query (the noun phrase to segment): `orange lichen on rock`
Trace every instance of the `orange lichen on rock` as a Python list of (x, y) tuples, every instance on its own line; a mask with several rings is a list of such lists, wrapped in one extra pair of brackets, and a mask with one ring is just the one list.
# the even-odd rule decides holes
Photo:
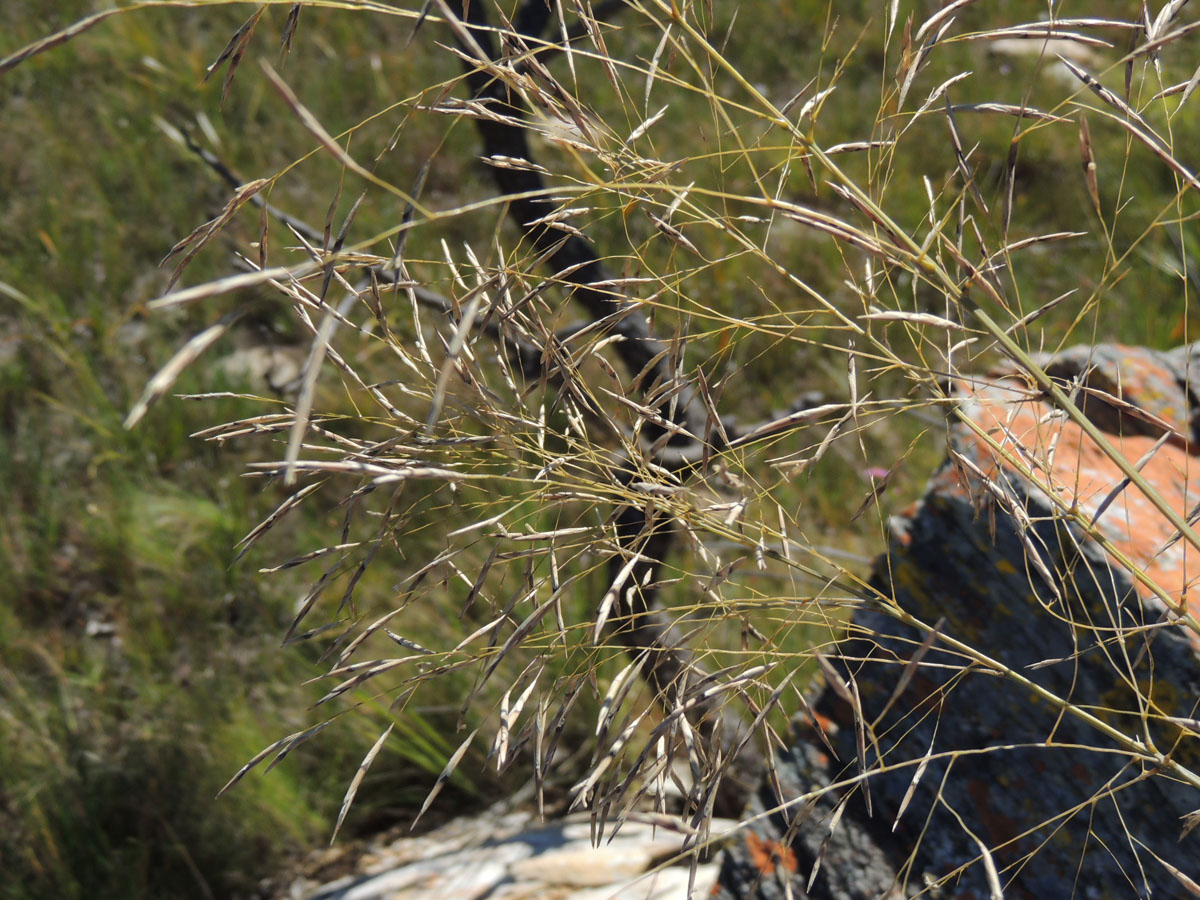
[[(993, 484), (1004, 484), (1001, 473), (1021, 483), (1026, 492), (1040, 493), (1045, 504), (1076, 513), (1076, 523), (1092, 527), (1111, 545), (1113, 563), (1121, 566), (1120, 555), (1136, 568), (1131, 574), (1144, 599), (1156, 596), (1178, 610), (1183, 602), (1194, 615), (1200, 615), (1200, 600), (1194, 586), (1200, 578), (1200, 551), (1180, 535), (1167, 518), (1085, 430), (1019, 377), (1004, 375), (961, 385), (961, 415), (975, 425), (957, 425), (959, 452), (969, 457)], [(1192, 513), (1200, 502), (1200, 464), (1185, 416), (1187, 397), (1169, 368), (1138, 348), (1119, 348), (1126, 356), (1083, 372), (1085, 401), (1076, 403), (1102, 429), (1111, 446), (1133, 465), (1166, 503), (1183, 517)], [(977, 491), (980, 471), (963, 473), (961, 466), (942, 473), (942, 478), (955, 478), (959, 492), (969, 485)], [(1158, 591), (1140, 580), (1143, 575)]]
[(747, 831), (745, 837), (746, 845), (753, 864), (761, 873), (769, 875), (775, 873), (777, 866), (781, 866), (788, 872), (793, 874), (797, 873), (798, 865), (794, 851), (789, 847), (777, 841), (762, 837), (753, 832)]

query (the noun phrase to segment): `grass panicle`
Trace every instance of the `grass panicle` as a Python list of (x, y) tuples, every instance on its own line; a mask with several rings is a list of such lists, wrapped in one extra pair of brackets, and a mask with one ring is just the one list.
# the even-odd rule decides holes
[[(0, 287), (17, 305), (0, 316), (3, 409), (11, 438), (0, 452), (8, 533), (0, 547), (13, 579), (0, 598), (7, 726), (0, 815), (12, 821), (12, 854), (33, 889), (80, 897), (88, 878), (171, 858), (173, 878), (140, 889), (210, 897), (240, 888), (263, 856), (246, 843), (291, 820), (290, 847), (374, 821), (426, 822), (452, 785), (460, 797), (531, 781), (539, 811), (590, 808), (600, 833), (640, 816), (673, 823), (703, 852), (706, 819), (735, 805), (788, 741), (792, 716), (820, 680), (856, 712), (857, 769), (820, 792), (869, 788), (880, 745), (856, 684), (828, 662), (855, 610), (881, 610), (921, 635), (883, 711), (891, 709), (932, 647), (1023, 689), (1127, 758), (1195, 790), (1200, 776), (1151, 736), (1159, 709), (1116, 653), (1112, 664), (1134, 682), (1128, 708), (1091, 709), (905, 610), (870, 581), (868, 563), (888, 541), (888, 516), (916, 498), (946, 450), (946, 417), (960, 419), (952, 382), (1007, 365), (1084, 431), (1125, 478), (1090, 515), (1064, 499), (1044, 460), (1022, 457), (1012, 435), (979, 429), (978, 439), (1046, 495), (1066, 543), (1087, 535), (1194, 633), (1196, 616), (1113, 544), (1101, 516), (1134, 491), (1198, 551), (1200, 536), (1142, 474), (1176, 430), (1131, 461), (1084, 414), (1090, 388), (1052, 377), (1043, 354), (1076, 343), (1184, 344), (1196, 335), (1197, 195), (1193, 52), (1200, 37), (1182, 2), (1143, 14), (1116, 0), (1077, 10), (951, 2), (931, 14), (912, 4), (720, 5), (643, 0), (556, 9), (541, 5), (270, 3), (217, 3), (152, 2), (16, 25), (0, 46), (7, 110), (40, 153), (0, 169), (16, 200), (0, 235), (12, 247)], [(119, 796), (161, 784), (192, 827), (164, 851), (145, 823), (169, 813)], [(1026, 520), (1028, 566), (1053, 587), (1046, 609), (1066, 610), (1064, 575)], [(1004, 480), (956, 457), (1018, 523), (1029, 518)], [(993, 897), (1007, 878), (984, 837), (971, 835)], [(134, 850), (85, 845), (116, 815)], [(955, 760), (931, 747), (914, 769), (894, 830), (933, 761)], [(193, 853), (206, 840), (234, 856), (225, 869)], [(279, 382), (233, 359), (292, 366)], [(1109, 647), (1113, 623), (1074, 622)], [(83, 136), (98, 149), (91, 171), (76, 156)], [(202, 758), (194, 792), (177, 774)], [(1195, 721), (1171, 721), (1194, 742)]]

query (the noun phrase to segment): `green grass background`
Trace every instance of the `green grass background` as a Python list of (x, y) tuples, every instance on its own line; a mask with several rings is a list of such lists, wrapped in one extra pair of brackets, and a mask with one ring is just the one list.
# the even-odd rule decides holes
[[(254, 6), (239, 4), (136, 11), (116, 18), (0, 77), (0, 709), (0, 898), (248, 897), (300, 852), (327, 839), (352, 771), (387, 721), (398, 729), (368, 776), (348, 823), (350, 837), (410, 819), (461, 736), (454, 729), (469, 678), (445, 678), (443, 695), (388, 713), (386, 696), (358, 696), (338, 722), (266, 776), (252, 775), (219, 802), (212, 797), (229, 776), (262, 747), (317, 720), (309, 708), (325, 687), (301, 683), (321, 672), (314, 649), (278, 646), (314, 571), (301, 567), (264, 579), (256, 569), (330, 542), (344, 514), (331, 502), (309, 504), (278, 527), (243, 562), (232, 566), (235, 542), (287, 495), (281, 487), (240, 476), (270, 445), (209, 444), (187, 436), (212, 424), (263, 412), (255, 400), (163, 401), (131, 432), (120, 425), (147, 379), (182, 341), (215, 319), (211, 307), (149, 315), (144, 307), (166, 284), (159, 261), (170, 246), (226, 203), (227, 190), (154, 124), (209, 119), (223, 157), (246, 178), (272, 175), (312, 149), (313, 141), (260, 75), (257, 58), (274, 59), (286, 7), (269, 8), (223, 107), (220, 76), (202, 84), (205, 69)], [(1101, 226), (1087, 198), (1074, 126), (1035, 129), (1020, 145), (1011, 239), (1053, 231), (1090, 231), (1091, 237), (1024, 255), (1011, 286), (1024, 312), (1072, 288), (1080, 293), (1045, 319), (1029, 340), (1036, 349), (1103, 339), (1165, 347), (1191, 339), (1197, 324), (1188, 271), (1196, 267), (1195, 205), (1150, 153), (1092, 116), (1103, 209), (1112, 214)], [(392, 104), (457, 75), (457, 63), (433, 44), (446, 36), (431, 25), (410, 45), (408, 19), (306, 8), (283, 76), (331, 134), (357, 128), (351, 146), (370, 159), (401, 125), (403, 140), (380, 162), (380, 175), (406, 188), (425, 159), (436, 156), (424, 200), (443, 208), (490, 195), (470, 128)], [(695, 358), (738, 373), (723, 399), (750, 418), (786, 408), (802, 390), (845, 394), (844, 338), (819, 315), (799, 315), (788, 285), (735, 258), (686, 281), (659, 313), (662, 326), (690, 314)], [(839, 85), (819, 116), (814, 133), (824, 145), (874, 136), (896, 64), (896, 38), (885, 56), (880, 4), (756, 0), (716, 11), (715, 35), (730, 31), (725, 55), (778, 104), (814, 78)], [(935, 422), (912, 416), (889, 419), (817, 469), (775, 487), (773, 498), (795, 513), (808, 540), (867, 558), (884, 547), (886, 514), (914, 497), (940, 455)], [(941, 47), (912, 90), (918, 99), (955, 71), (976, 71), (956, 92), (955, 102), (997, 101), (1055, 107), (1068, 92), (1040, 73), (1049, 63), (990, 55), (984, 44)], [(748, 167), (703, 95), (679, 93), (652, 138), (663, 158), (693, 157), (679, 178), (748, 190)], [(920, 122), (884, 182), (864, 155), (845, 166), (915, 232), (927, 214), (923, 177), (950, 182), (955, 164), (941, 117)], [(845, 259), (833, 241), (782, 227), (769, 244), (773, 255), (828, 296), (845, 303)], [(327, 156), (306, 157), (272, 191), (270, 201), (321, 226), (342, 175)], [(980, 189), (997, 214), (1013, 120), (962, 117)], [(0, 55), (93, 11), (92, 3), (0, 3)], [(521, 774), (485, 775), (481, 740), (445, 795), (458, 810), (487, 802), (523, 781)], [(240, 339), (288, 345), (300, 340), (285, 312), (269, 296), (252, 294), (250, 324), (210, 355), (217, 359)], [(230, 250), (255, 238), (258, 214), (246, 211), (189, 267), (185, 284), (231, 272)], [(615, 253), (639, 251), (669, 267), (669, 249), (609, 214), (588, 225), (598, 245)], [(415, 237), (412, 256), (434, 272), (438, 238), (487, 244), (497, 217), (488, 213), (455, 219), (429, 238)], [(863, 468), (889, 465), (914, 446), (880, 509), (852, 524), (847, 521), (867, 491)], [(964, 12), (963, 31), (1037, 19), (1045, 4), (997, 1)], [(631, 14), (608, 44), (618, 58), (649, 59), (659, 35)], [(260, 390), (203, 361), (182, 377), (174, 392)], [(413, 610), (403, 632), (418, 643), (443, 640), (453, 601), (447, 589), (445, 607)], [(405, 548), (413, 561), (436, 552), (446, 510), (431, 500)], [(590, 102), (616, 132), (626, 134), (643, 118), (596, 79)], [(783, 180), (785, 197), (844, 212), (797, 164)], [(371, 195), (355, 233), (380, 233), (400, 217), (395, 198)], [(364, 607), (386, 609), (401, 571), (374, 570), (359, 589)], [(747, 574), (734, 580), (736, 596), (763, 601), (805, 588)], [(1137, 4), (1062, 2), (1058, 14), (1137, 16)], [(1183, 155), (1200, 144), (1200, 115), (1171, 118), (1171, 136)], [(791, 150), (765, 142), (754, 150), (755, 164), (777, 181)], [(321, 396), (326, 407), (354, 413), (353, 398), (334, 385)], [(585, 579), (574, 610), (582, 622), (602, 584)], [(881, 397), (907, 389), (896, 372), (870, 376)], [(797, 327), (794, 333), (728, 325), (729, 316)], [(1154, 73), (1139, 66), (1135, 84), (1145, 100), (1153, 90)], [(572, 164), (560, 151), (544, 146), (548, 166)], [(1166, 106), (1150, 106), (1146, 115), (1166, 128)], [(599, 667), (602, 682), (623, 664), (615, 657)], [(713, 90), (736, 91), (727, 77), (714, 73)], [(1185, 57), (1163, 57), (1184, 80)], [(356, 184), (341, 193), (341, 214), (358, 192)], [(666, 59), (663, 70), (683, 76), (683, 61)], [(787, 612), (764, 612), (782, 633)], [(641, 81), (630, 75), (627, 95), (640, 98)], [(753, 120), (737, 133), (755, 141)]]

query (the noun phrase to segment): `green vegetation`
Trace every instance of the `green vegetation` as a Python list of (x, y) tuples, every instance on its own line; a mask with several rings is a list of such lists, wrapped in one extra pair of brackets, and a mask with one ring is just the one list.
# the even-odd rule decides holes
[[(247, 759), (278, 738), (311, 725), (308, 707), (324, 690), (299, 684), (315, 675), (315, 657), (278, 647), (308, 575), (296, 572), (265, 582), (255, 571), (298, 546), (317, 546), (339, 518), (333, 507), (307, 509), (235, 565), (235, 543), (286, 495), (242, 476), (248, 454), (186, 436), (214, 423), (254, 414), (259, 405), (243, 400), (162, 403), (139, 427), (126, 432), (121, 423), (152, 372), (205, 320), (202, 310), (171, 316), (147, 315), (143, 304), (166, 284), (159, 261), (174, 242), (223, 203), (220, 186), (157, 129), (154, 118), (205, 112), (225, 134), (251, 137), (231, 159), (249, 172), (279, 164), (282, 148), (251, 97), (236, 94), (219, 110), (218, 91), (199, 86), (204, 69), (238, 23), (236, 10), (155, 10), (116, 18), (77, 41), (4, 75), (0, 232), (0, 418), (0, 568), (0, 735), (0, 895), (7, 897), (221, 897), (251, 894), (288, 854), (327, 838), (349, 776), (374, 737), (374, 722), (348, 721), (272, 772), (215, 802), (216, 791)], [(412, 714), (409, 743), (390, 745), (349, 824), (371, 830), (410, 814), (449, 751), (419, 714)], [(63, 4), (52, 21), (8, 3), (0, 12), (1, 55), (85, 14), (88, 4)], [(330, 106), (372, 108), (380, 81), (364, 57), (328, 92)], [(319, 47), (298, 48), (293, 68), (318, 64), (333, 43), (354, 44), (355, 24), (331, 16)], [(242, 379), (211, 366), (186, 374), (176, 390), (246, 389)], [(288, 345), (274, 310), (266, 308), (239, 341)], [(189, 278), (215, 277), (228, 269), (229, 255), (215, 249), (194, 262)], [(391, 580), (380, 572), (376, 593)]]
[[(437, 212), (495, 198), (471, 122), (425, 110), (446, 96), (466, 98), (448, 30), (434, 17), (413, 37), (413, 13), (305, 7), (286, 62), (276, 53), (289, 3), (269, 3), (222, 104), (224, 68), (205, 84), (205, 70), (257, 5), (216, 2), (124, 12), (0, 76), (0, 569), (0, 897), (247, 897), (293, 853), (327, 839), (358, 763), (388, 723), (396, 727), (360, 788), (343, 835), (410, 821), (449, 757), (476, 726), (482, 731), (446, 789), (471, 805), (528, 781), (526, 759), (497, 774), (488, 754), (500, 709), (537, 681), (529, 710), (586, 686), (567, 726), (580, 750), (553, 779), (560, 796), (588, 766), (588, 740), (609, 682), (626, 664), (619, 650), (590, 641), (596, 605), (605, 590), (603, 525), (612, 502), (546, 501), (544, 468), (562, 456), (561, 492), (592, 490), (618, 502), (599, 450), (580, 451), (568, 413), (545, 386), (509, 393), (486, 337), (445, 398), (437, 394), (441, 352), (455, 330), (424, 312), (430, 365), (414, 352), (414, 313), (388, 293), (390, 338), (382, 335), (361, 302), (336, 344), (354, 371), (420, 425), (437, 395), (448, 409), (427, 459), (484, 481), (410, 483), (344, 500), (360, 482), (334, 476), (236, 562), (238, 540), (295, 491), (278, 478), (242, 477), (250, 463), (284, 459), (288, 428), (215, 442), (188, 436), (219, 424), (290, 411), (296, 393), (231, 362), (237, 352), (278, 350), (302, 362), (311, 338), (290, 297), (268, 285), (151, 313), (175, 263), (158, 266), (172, 245), (222, 209), (233, 194), (173, 135), (182, 129), (248, 180), (270, 177), (269, 202), (335, 235), (365, 183), (324, 150), (257, 64), (269, 59), (303, 106), (381, 181), (405, 194), (431, 159), (419, 203)], [(928, 402), (946, 335), (905, 322), (875, 322), (849, 353), (850, 330), (831, 311), (860, 318), (870, 307), (948, 315), (948, 297), (900, 266), (872, 262), (847, 243), (783, 217), (744, 230), (764, 252), (750, 252), (714, 223), (767, 213), (746, 200), (774, 197), (873, 227), (747, 94), (747, 84), (790, 114), (819, 146), (888, 139), (913, 122), (897, 146), (836, 156), (846, 175), (918, 242), (931, 231), (930, 194), (945, 240), (931, 242), (938, 264), (954, 272), (952, 247), (969, 260), (1039, 234), (1087, 232), (1075, 239), (1029, 245), (998, 276), (1006, 302), (979, 301), (1004, 326), (1073, 290), (1019, 339), (1030, 351), (1104, 339), (1166, 347), (1195, 337), (1196, 196), (1147, 148), (1104, 114), (1088, 113), (1100, 215), (1081, 170), (1078, 107), (1100, 103), (1050, 56), (1009, 52), (963, 36), (1040, 18), (1043, 2), (971, 5), (921, 69), (897, 118), (897, 82), (908, 3), (891, 34), (881, 5), (763, 0), (692, 12), (740, 74), (736, 79), (690, 42), (665, 46), (657, 5), (617, 13), (605, 34), (614, 70), (589, 50), (546, 63), (586, 106), (611, 153), (664, 104), (669, 109), (630, 145), (646, 158), (619, 171), (567, 142), (540, 139), (534, 149), (572, 205), (593, 207), (578, 224), (621, 276), (659, 279), (647, 305), (658, 335), (688, 334), (681, 365), (720, 387), (721, 407), (752, 423), (788, 410), (806, 390), (840, 403), (855, 390), (903, 407), (871, 407), (810, 467), (766, 466), (764, 458), (813, 455), (838, 417), (727, 458), (711, 480), (707, 505), (746, 498), (743, 532), (681, 500), (675, 508), (725, 563), (783, 529), (812, 550), (808, 578), (774, 560), (760, 571), (750, 561), (717, 584), (699, 545), (676, 550), (665, 594), (716, 666), (780, 661), (762, 696), (845, 614), (834, 604), (798, 612), (843, 568), (854, 574), (885, 544), (887, 513), (914, 499), (941, 456), (938, 404)], [(546, 598), (551, 563), (558, 579), (580, 578), (561, 604), (563, 631), (548, 624), (482, 678), (505, 624), (471, 666), (354, 688), (328, 713), (310, 707), (327, 692), (332, 637), (402, 606), (392, 626), (405, 640), (446, 652), (501, 611), (515, 624)], [(514, 297), (536, 285), (528, 250), (495, 203), (421, 220), (405, 250), (412, 277), (460, 303), (491, 269), (518, 269)], [(313, 447), (364, 446), (416, 430), (387, 416), (350, 374), (328, 363), (316, 390)], [(1129, 101), (1179, 149), (1200, 145), (1200, 116), (1176, 114), (1179, 97), (1150, 98), (1187, 76), (1175, 44), (1161, 54), (1169, 79), (1138, 58)], [(131, 431), (121, 425), (154, 372), (189, 338), (236, 309), (240, 320), (168, 393), (222, 395), (201, 401), (163, 397)], [(89, 2), (0, 4), (0, 57), (89, 14)], [(232, 252), (254, 255), (263, 219), (248, 203), (185, 270), (185, 287), (237, 272)], [(911, 119), (933, 88), (966, 71), (951, 90), (953, 104), (1024, 103), (1069, 120), (1039, 123), (988, 110), (955, 114), (974, 187), (965, 187), (942, 109)], [(354, 220), (346, 246), (389, 260), (404, 200), (375, 185)], [(499, 515), (509, 533), (593, 528), (546, 553), (492, 560), (494, 524), (456, 541), (452, 532)], [(255, 771), (219, 801), (216, 790), (261, 749), (335, 713), (338, 720), (264, 776)], [(489, 445), (451, 442), (494, 434), (501, 421), (472, 392), (476, 384), (546, 419), (543, 433), (517, 425)], [(1116, 48), (1091, 48), (1090, 70), (1123, 95), (1125, 31), (1098, 29)], [(313, 582), (328, 589), (299, 632), (338, 620), (342, 628), (279, 648)], [(1056, 14), (1139, 18), (1140, 4), (1061, 2)], [(297, 238), (271, 223), (268, 266), (302, 263)], [(954, 366), (980, 372), (1001, 358), (979, 331)], [(573, 321), (552, 291), (529, 306), (549, 329)], [(889, 491), (859, 519), (849, 521), (871, 491), (870, 470), (894, 467)], [(670, 240), (652, 220), (681, 196), (674, 212), (691, 247)], [(263, 577), (256, 571), (332, 545), (356, 545)], [(609, 384), (603, 364), (579, 353), (583, 384)], [(658, 183), (646, 178), (645, 159), (677, 163)], [(465, 589), (488, 566), (475, 608), (464, 608)], [(411, 577), (452, 545), (451, 563)], [(397, 652), (377, 633), (376, 656)], [(713, 583), (723, 605), (697, 593)]]

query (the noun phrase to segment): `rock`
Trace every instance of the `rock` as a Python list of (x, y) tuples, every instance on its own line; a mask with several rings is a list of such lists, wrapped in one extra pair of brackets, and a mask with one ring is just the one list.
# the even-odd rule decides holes
[[(880, 602), (863, 602), (830, 664), (826, 687), (790, 753), (778, 760), (779, 792), (765, 784), (749, 808), (758, 817), (723, 858), (718, 897), (860, 898), (921, 896), (967, 898), (1182, 898), (1200, 895), (1200, 829), (1181, 837), (1188, 814), (1200, 807), (1196, 779), (1164, 772), (1102, 729), (1146, 741), (1192, 772), (1200, 772), (1200, 647), (1195, 626), (1200, 555), (1087, 435), (1016, 374), (1001, 372), (961, 387), (961, 408), (978, 429), (956, 421), (950, 426), (950, 453), (918, 504), (892, 520), (889, 551), (875, 563), (872, 587), (945, 638), (926, 643), (926, 631), (905, 626)], [(1166, 353), (1109, 345), (1071, 350), (1040, 361), (1111, 441), (1176, 511), (1186, 516), (1200, 508), (1200, 464), (1189, 369), (1200, 364), (1200, 345)], [(966, 658), (945, 639), (975, 648), (1010, 671)], [(1085, 722), (1037, 692), (1039, 688), (1095, 718)], [(1079, 514), (1071, 521), (1056, 512), (1055, 498)]]
[(307, 354), (306, 347), (255, 344), (238, 348), (217, 361), (215, 369), (225, 377), (235, 381), (249, 382), (257, 390), (266, 389), (275, 393), (290, 393), (298, 389)]
[[(456, 900), (625, 900), (685, 900), (692, 877), (690, 857), (676, 860), (684, 846), (684, 834), (630, 820), (614, 833), (610, 826), (600, 843), (594, 845), (590, 819), (580, 815), (539, 825), (530, 813), (504, 813), (494, 810), (475, 817), (456, 820), (424, 836), (401, 839), (363, 854), (353, 873), (323, 885), (298, 880), (285, 895), (291, 900)], [(710, 863), (696, 867), (693, 897), (708, 896), (716, 880), (717, 863)], [(731, 828), (734, 822), (719, 820), (713, 823), (712, 835)]]
[(1001, 59), (998, 69), (1000, 76), (1011, 76), (1013, 67), (1010, 61), (1026, 60), (1038, 64), (1043, 76), (1055, 82), (1057, 87), (1075, 90), (1081, 84), (1062, 59), (1068, 60), (1092, 72), (1102, 71), (1111, 63), (1105, 56), (1088, 46), (1069, 39), (1040, 38), (1008, 38), (984, 42), (982, 47), (984, 51)]
[[(686, 900), (690, 898), (705, 898), (710, 895), (716, 882), (719, 867), (715, 862), (697, 866), (694, 882), (689, 866), (677, 866), (667, 868), (619, 883), (575, 892), (569, 895), (568, 900)], [(689, 895), (689, 884), (693, 887)]]

